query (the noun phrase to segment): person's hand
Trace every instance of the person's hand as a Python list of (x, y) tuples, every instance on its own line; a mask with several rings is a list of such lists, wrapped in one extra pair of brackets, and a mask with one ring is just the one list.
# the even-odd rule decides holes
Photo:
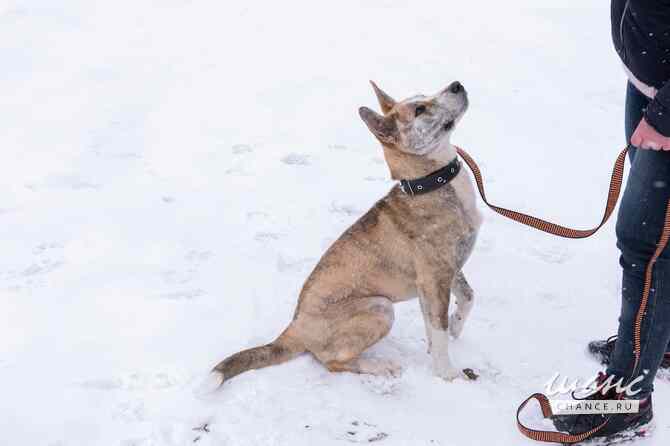
[(638, 125), (631, 138), (631, 144), (636, 147), (643, 149), (649, 149), (659, 151), (659, 150), (670, 151), (670, 138), (664, 136), (659, 133), (643, 118)]

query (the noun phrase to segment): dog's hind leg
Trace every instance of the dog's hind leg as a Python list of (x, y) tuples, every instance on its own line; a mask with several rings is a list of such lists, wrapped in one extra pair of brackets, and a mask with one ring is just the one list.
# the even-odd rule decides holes
[(366, 297), (364, 298), (355, 298), (350, 302), (337, 308), (337, 315), (333, 320), (329, 320), (326, 326), (324, 335), (318, 345), (307, 345), (308, 350), (312, 352), (331, 372), (347, 372), (378, 375), (397, 375), (400, 371), (400, 367), (390, 361), (378, 359), (359, 357), (363, 352), (382, 338), (390, 331), (394, 320), (393, 303), (385, 297)]
[(362, 374), (367, 374), (379, 376), (391, 376), (396, 377), (400, 375), (403, 369), (396, 363), (390, 360), (374, 358), (360, 358), (360, 357), (344, 363), (337, 361), (329, 361), (326, 365), (330, 372), (348, 372)]
[(457, 310), (450, 316), (449, 325), (450, 333), (456, 338), (458, 338), (462, 332), (465, 323), (472, 309), (474, 301), (474, 293), (461, 270), (455, 275), (452, 286), (456, 299)]

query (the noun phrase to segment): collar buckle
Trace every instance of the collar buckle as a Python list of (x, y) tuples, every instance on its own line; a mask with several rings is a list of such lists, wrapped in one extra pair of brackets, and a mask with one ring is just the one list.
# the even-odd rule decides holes
[(404, 180), (400, 180), (400, 190), (405, 194), (410, 196), (414, 196), (415, 195), (413, 190), (409, 181), (402, 179)]

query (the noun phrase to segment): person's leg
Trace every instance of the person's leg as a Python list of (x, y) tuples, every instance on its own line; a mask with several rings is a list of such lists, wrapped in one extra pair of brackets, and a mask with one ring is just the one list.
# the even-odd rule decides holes
[[(618, 246), (621, 252), (620, 262), (623, 269), (622, 292), (622, 308), (619, 322), (618, 339), (606, 374), (621, 378), (630, 378), (634, 361), (634, 324), (641, 302), (646, 267), (654, 253), (664, 225), (666, 208), (670, 199), (670, 152), (660, 152), (648, 150), (637, 150), (632, 153), (633, 161), (619, 211), (616, 229)], [(670, 341), (670, 249), (666, 249), (655, 265), (649, 302), (643, 321), (641, 335), (641, 362), (637, 373), (646, 375), (644, 380), (634, 388), (642, 390), (640, 398), (653, 392), (653, 381)], [(626, 132), (628, 139), (641, 118), (647, 102), (646, 98), (629, 85), (626, 115)]]
[[(637, 126), (643, 117), (647, 106), (650, 100), (640, 92), (629, 82), (627, 85), (627, 89), (625, 103), (625, 136), (628, 144)], [(629, 157), (632, 165), (637, 148), (631, 145), (629, 148)], [(667, 347), (666, 352), (670, 355), (670, 342)]]

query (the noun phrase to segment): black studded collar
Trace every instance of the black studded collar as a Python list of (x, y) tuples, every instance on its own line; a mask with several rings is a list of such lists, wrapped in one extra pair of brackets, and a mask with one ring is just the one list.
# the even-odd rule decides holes
[(456, 158), (444, 167), (426, 176), (417, 179), (409, 180), (400, 180), (400, 189), (406, 194), (412, 196), (423, 194), (436, 190), (447, 184), (455, 178), (460, 171), (461, 163), (457, 156)]

